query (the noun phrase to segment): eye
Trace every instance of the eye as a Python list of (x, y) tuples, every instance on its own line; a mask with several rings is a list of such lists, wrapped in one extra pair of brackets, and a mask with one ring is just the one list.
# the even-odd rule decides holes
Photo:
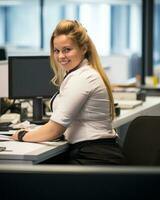
[(64, 48), (63, 51), (63, 53), (69, 53), (71, 50), (71, 48)]
[(59, 52), (59, 50), (57, 49), (55, 49), (53, 50), (54, 54), (58, 54)]

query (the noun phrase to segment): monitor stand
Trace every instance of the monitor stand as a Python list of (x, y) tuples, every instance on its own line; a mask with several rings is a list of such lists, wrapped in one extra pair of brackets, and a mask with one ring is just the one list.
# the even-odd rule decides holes
[(42, 125), (48, 122), (48, 120), (43, 119), (43, 112), (44, 114), (43, 107), (43, 98), (41, 97), (37, 97), (33, 99), (33, 120), (30, 122), (38, 125)]

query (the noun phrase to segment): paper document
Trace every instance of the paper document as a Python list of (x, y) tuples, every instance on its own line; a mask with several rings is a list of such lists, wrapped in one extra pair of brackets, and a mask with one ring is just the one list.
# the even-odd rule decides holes
[(0, 141), (13, 141), (13, 138), (12, 140), (11, 136), (4, 135), (0, 135)]
[(121, 109), (130, 109), (134, 108), (143, 104), (143, 101), (139, 100), (116, 100), (116, 104), (117, 102), (119, 106)]

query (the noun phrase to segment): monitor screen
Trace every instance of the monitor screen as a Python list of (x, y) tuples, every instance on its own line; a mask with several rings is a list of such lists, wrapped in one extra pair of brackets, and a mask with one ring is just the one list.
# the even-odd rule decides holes
[(8, 59), (8, 64), (9, 64), (8, 68), (9, 74), (9, 98), (14, 99), (33, 99), (33, 115), (34, 120), (41, 121), (42, 115), (42, 104), (43, 98), (50, 98), (56, 91), (57, 93), (57, 87), (55, 87), (51, 82), (52, 77), (53, 79), (53, 72), (50, 66), (50, 57), (48, 56), (10, 56)]
[(38, 97), (48, 98), (52, 96), (54, 93), (56, 88), (55, 88), (51, 82), (52, 76), (53, 78), (53, 73), (51, 69), (50, 64), (49, 56), (24, 56), (26, 57), (18, 56), (12, 57), (14, 56), (10, 57), (9, 58), (9, 97), (13, 99), (22, 99)]
[(0, 60), (7, 60), (6, 49), (2, 47), (0, 47)]

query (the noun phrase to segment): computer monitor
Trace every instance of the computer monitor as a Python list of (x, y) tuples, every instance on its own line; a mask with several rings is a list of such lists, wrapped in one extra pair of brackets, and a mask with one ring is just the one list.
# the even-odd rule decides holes
[(6, 49), (4, 47), (0, 47), (0, 60), (7, 60)]
[(50, 98), (56, 91), (57, 93), (57, 87), (55, 86), (51, 83), (51, 79), (53, 78), (53, 72), (50, 66), (50, 60), (49, 56), (10, 56), (8, 59), (9, 69), (8, 67), (9, 75), (9, 98), (14, 99), (33, 99), (33, 121), (34, 123), (39, 124), (43, 123), (43, 99), (46, 98)]

